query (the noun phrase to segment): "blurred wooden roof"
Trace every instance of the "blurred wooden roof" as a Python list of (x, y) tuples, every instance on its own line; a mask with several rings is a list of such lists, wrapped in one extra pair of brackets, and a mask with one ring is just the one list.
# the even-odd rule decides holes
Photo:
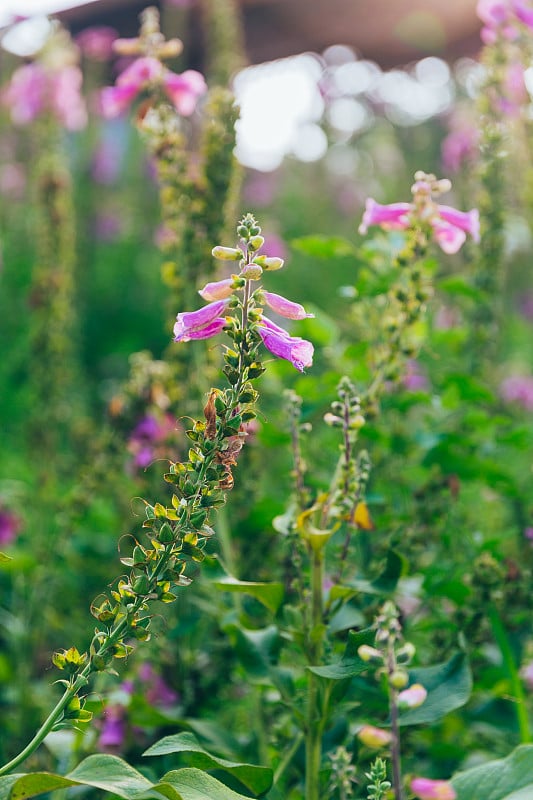
[[(430, 54), (452, 59), (462, 55), (475, 55), (479, 48), (480, 23), (475, 14), (476, 0), (239, 0), (242, 10), (248, 61), (256, 63), (308, 51), (321, 52), (331, 45), (344, 44), (353, 47), (361, 57), (372, 59), (385, 68), (405, 63)], [(75, 32), (89, 25), (111, 24), (124, 36), (135, 36), (138, 26), (138, 13), (148, 5), (165, 5), (164, 1), (136, 0), (98, 0), (87, 5), (62, 12), (61, 17)], [(170, 2), (166, 5), (169, 14), (181, 15), (184, 29), (166, 32), (178, 35), (186, 41), (190, 60), (197, 65), (203, 62), (201, 28), (201, 0), (191, 1), (189, 10), (173, 8)]]

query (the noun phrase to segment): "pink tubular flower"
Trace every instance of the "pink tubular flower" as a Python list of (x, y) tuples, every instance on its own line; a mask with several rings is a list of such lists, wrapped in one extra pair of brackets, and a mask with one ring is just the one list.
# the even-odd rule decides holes
[(306, 313), (305, 309), (301, 304), (290, 301), (282, 296), (270, 292), (264, 291), (263, 293), (266, 303), (273, 311), (286, 318), (296, 320), (300, 320), (306, 318), (313, 318), (315, 315)]
[(366, 203), (365, 210), (359, 230), (360, 234), (366, 234), (369, 226), (379, 225), (387, 229), (405, 229), (409, 224), (409, 215), (413, 206), (409, 203), (396, 203), (385, 205), (381, 205), (371, 198), (367, 198)]
[(387, 205), (381, 205), (371, 198), (367, 199), (366, 206), (359, 232), (365, 234), (370, 225), (378, 225), (386, 230), (397, 229), (408, 229), (417, 219), (429, 223), (433, 230), (434, 239), (444, 252), (448, 254), (457, 253), (465, 241), (467, 232), (475, 241), (479, 241), (479, 214), (476, 208), (464, 213), (446, 205), (440, 205), (435, 202), (432, 195), (448, 191), (451, 186), (450, 182), (446, 180), (437, 181), (434, 176), (418, 172), (412, 190), (414, 197), (414, 203), (395, 203)]
[(221, 300), (227, 298), (229, 298), (234, 291), (233, 284), (233, 278), (229, 278), (206, 284), (199, 292), (200, 295), (204, 300), (209, 301)]
[(276, 325), (268, 319), (263, 317), (259, 326), (258, 332), (266, 348), (275, 355), (291, 362), (295, 368), (302, 372), (307, 367), (311, 367), (314, 350), (312, 343), (306, 340), (296, 337), (292, 337), (283, 329)]
[(152, 85), (160, 84), (177, 111), (184, 116), (189, 116), (193, 113), (198, 99), (207, 89), (204, 78), (198, 71), (188, 70), (180, 75), (174, 73), (169, 70), (156, 58), (149, 56), (143, 56), (136, 59), (124, 70), (118, 78), (114, 87), (107, 87), (102, 90), (100, 96), (100, 108), (103, 115), (108, 118), (115, 117), (126, 111), (133, 100), (141, 91)]
[(221, 317), (228, 304), (228, 300), (218, 300), (207, 305), (197, 311), (191, 312), (182, 312), (177, 315), (177, 320), (174, 326), (174, 341), (179, 342), (186, 342), (195, 339), (202, 339), (209, 338), (221, 332), (226, 323), (225, 317)]
[(455, 791), (449, 782), (441, 780), (434, 780), (420, 777), (412, 779), (410, 786), (414, 794), (421, 800), (455, 800), (457, 796)]
[(203, 76), (198, 72), (194, 70), (188, 70), (179, 75), (166, 70), (163, 81), (165, 92), (178, 112), (184, 116), (190, 116), (195, 110), (198, 98), (202, 96), (205, 92), (207, 87)]

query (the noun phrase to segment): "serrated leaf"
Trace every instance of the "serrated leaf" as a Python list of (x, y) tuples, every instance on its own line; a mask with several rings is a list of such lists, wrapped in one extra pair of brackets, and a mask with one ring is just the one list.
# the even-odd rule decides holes
[(234, 762), (214, 756), (204, 749), (193, 734), (188, 732), (183, 732), (176, 735), (167, 736), (157, 742), (146, 751), (142, 756), (156, 756), (174, 753), (187, 754), (187, 758), (190, 765), (203, 770), (214, 769), (221, 769), (237, 778), (242, 784), (255, 794), (262, 794), (268, 790), (272, 784), (273, 772), (269, 768), (243, 763)]
[(429, 724), (436, 722), (450, 712), (464, 705), (469, 699), (472, 688), (472, 678), (467, 658), (464, 652), (458, 652), (450, 660), (442, 664), (429, 667), (414, 668), (409, 670), (409, 684), (421, 683), (428, 693), (426, 700), (420, 707), (400, 712), (399, 719), (400, 725)]
[(342, 237), (335, 236), (331, 237), (320, 235), (310, 235), (292, 240), (291, 245), (296, 250), (307, 255), (319, 258), (337, 258), (351, 256), (355, 255), (356, 250), (353, 244), (348, 240)]
[(239, 593), (248, 594), (256, 599), (274, 614), (276, 613), (280, 606), (283, 599), (284, 589), (282, 583), (270, 583), (241, 581), (230, 576), (226, 576), (215, 581), (214, 585), (221, 590)]
[(533, 796), (533, 745), (523, 745), (516, 748), (508, 757), (486, 763), (455, 775), (451, 782), (457, 794), (457, 800), (531, 800)]
[(166, 783), (176, 789), (181, 800), (250, 800), (249, 797), (236, 792), (210, 775), (196, 768), (185, 768), (167, 773), (155, 788), (162, 791)]

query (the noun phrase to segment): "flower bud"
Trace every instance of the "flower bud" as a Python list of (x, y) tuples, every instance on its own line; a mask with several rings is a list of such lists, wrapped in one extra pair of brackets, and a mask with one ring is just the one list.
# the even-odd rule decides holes
[(333, 427), (342, 427), (343, 423), (342, 418), (333, 414), (328, 411), (323, 418), (325, 423)]
[(358, 649), (358, 655), (363, 661), (367, 662), (374, 659), (382, 659), (382, 653), (377, 649), (367, 645), (361, 645)]
[(241, 276), (247, 280), (258, 280), (262, 277), (263, 269), (258, 264), (252, 263), (253, 264), (246, 265), (241, 272)]
[(365, 745), (368, 747), (378, 749), (386, 746), (392, 741), (392, 734), (389, 732), (370, 725), (366, 725), (361, 728), (357, 734), (358, 739)]
[(198, 292), (203, 299), (210, 302), (227, 298), (233, 294), (234, 288), (232, 277), (218, 281), (208, 283)]
[(414, 645), (410, 642), (405, 642), (401, 648), (397, 652), (397, 659), (399, 663), (409, 663), (412, 659), (416, 653), (416, 649)]
[(256, 235), (251, 238), (249, 242), (249, 246), (253, 251), (257, 251), (263, 246), (265, 239), (261, 235)]
[(409, 679), (406, 671), (402, 669), (398, 669), (393, 671), (389, 678), (389, 681), (392, 686), (397, 689), (401, 689), (407, 685)]
[(221, 246), (217, 246), (212, 249), (212, 253), (213, 257), (222, 260), (237, 261), (243, 259), (243, 253), (240, 249)]
[(282, 268), (284, 264), (284, 260), (278, 257), (270, 257), (263, 255), (254, 257), (254, 263), (258, 264), (264, 268), (265, 270), (272, 271), (278, 270)]
[(349, 428), (352, 430), (358, 430), (362, 428), (365, 424), (365, 418), (360, 414), (356, 414), (353, 418), (350, 423)]
[(400, 709), (416, 708), (422, 705), (425, 701), (427, 697), (427, 691), (423, 685), (416, 683), (399, 693), (398, 698), (398, 704)]

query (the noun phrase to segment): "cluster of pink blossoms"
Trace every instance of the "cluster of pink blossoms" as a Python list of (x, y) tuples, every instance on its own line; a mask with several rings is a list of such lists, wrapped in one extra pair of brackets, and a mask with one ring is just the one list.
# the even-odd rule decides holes
[[(242, 263), (241, 273), (230, 278), (207, 284), (199, 293), (205, 300), (212, 301), (197, 311), (178, 313), (174, 329), (174, 341), (179, 342), (210, 338), (222, 332), (228, 324), (226, 313), (236, 291), (248, 281), (260, 279), (263, 269), (269, 270), (280, 269), (283, 265), (283, 260), (277, 257), (257, 256), (251, 264)], [(261, 313), (260, 320), (257, 324), (257, 331), (265, 347), (273, 354), (292, 363), (295, 368), (301, 371), (312, 365), (314, 349), (312, 343), (302, 338), (291, 336), (288, 332)], [(280, 316), (293, 320), (300, 320), (314, 315), (307, 313), (302, 305), (291, 301), (277, 294), (261, 290), (253, 293), (257, 301), (265, 304)], [(244, 253), (239, 249), (215, 247), (212, 253), (215, 257), (232, 260), (244, 258)]]
[(479, 214), (476, 208), (466, 212), (460, 211), (450, 206), (437, 204), (433, 197), (448, 191), (452, 187), (448, 180), (437, 181), (434, 175), (418, 172), (415, 175), (415, 182), (412, 187), (413, 203), (402, 202), (385, 205), (381, 205), (371, 198), (367, 199), (366, 206), (359, 232), (365, 234), (370, 226), (378, 225), (387, 230), (404, 230), (412, 227), (413, 223), (420, 222), (428, 223), (431, 227), (434, 239), (445, 253), (450, 254), (457, 253), (466, 240), (466, 235), (470, 234), (475, 242), (479, 242)]
[(484, 24), (481, 34), (481, 38), (485, 44), (494, 44), (501, 37), (510, 41), (517, 39), (520, 33), (520, 23), (533, 29), (533, 4), (528, 0), (478, 0), (477, 7), (477, 14)]
[(188, 70), (180, 74), (174, 73), (165, 67), (157, 58), (150, 56), (141, 56), (133, 61), (119, 76), (114, 87), (105, 87), (100, 94), (100, 107), (103, 115), (108, 118), (113, 118), (125, 112), (137, 96), (144, 90), (151, 90), (160, 87), (178, 112), (184, 116), (189, 116), (194, 112), (199, 97), (203, 95), (207, 89), (204, 77), (198, 72), (194, 70)]
[(11, 119), (16, 125), (25, 125), (46, 114), (52, 114), (68, 130), (73, 131), (83, 129), (87, 123), (87, 110), (81, 91), (83, 78), (81, 70), (76, 65), (68, 64), (54, 68), (43, 63), (35, 62), (20, 67), (12, 74), (10, 82), (2, 93), (2, 101), (10, 109)]

